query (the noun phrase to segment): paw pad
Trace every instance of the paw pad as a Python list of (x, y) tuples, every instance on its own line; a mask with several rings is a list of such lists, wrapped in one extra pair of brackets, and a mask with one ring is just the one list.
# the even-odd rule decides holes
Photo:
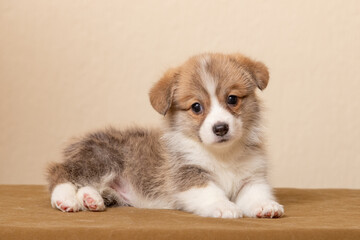
[(74, 212), (74, 209), (71, 207), (64, 204), (60, 201), (57, 201), (56, 204), (58, 209), (59, 209), (65, 212)]
[(84, 206), (90, 210), (95, 211), (99, 210), (98, 209), (98, 204), (97, 206), (96, 202), (89, 194), (85, 193), (83, 196), (83, 202)]
[(273, 202), (269, 204), (266, 204), (256, 211), (256, 217), (261, 218), (277, 218), (282, 216), (284, 212), (283, 207), (283, 206), (275, 202)]

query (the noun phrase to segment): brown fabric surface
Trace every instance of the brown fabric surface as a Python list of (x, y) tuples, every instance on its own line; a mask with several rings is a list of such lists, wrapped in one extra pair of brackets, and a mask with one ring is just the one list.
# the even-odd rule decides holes
[(18, 186), (0, 185), (0, 239), (125, 239), (129, 240), (136, 239), (308, 239), (360, 239), (360, 190), (352, 190), (338, 189), (334, 190), (324, 189), (319, 190), (291, 189), (277, 189), (276, 194), (279, 200), (285, 207), (285, 217), (278, 219), (255, 219), (245, 218), (232, 220), (224, 219), (203, 218), (185, 212), (170, 210), (158, 210), (138, 209), (129, 207), (115, 208), (109, 208), (104, 212), (92, 212), (64, 213), (51, 208), (49, 194), (44, 186)]

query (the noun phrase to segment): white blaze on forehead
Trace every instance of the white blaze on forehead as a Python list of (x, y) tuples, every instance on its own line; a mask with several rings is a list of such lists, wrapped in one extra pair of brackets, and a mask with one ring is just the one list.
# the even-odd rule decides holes
[[(207, 71), (207, 66), (210, 64), (211, 60), (209, 56), (207, 55), (204, 56), (199, 59), (200, 64), (199, 73), (201, 79), (204, 84), (204, 85), (208, 91), (215, 92), (216, 88), (215, 80), (211, 74)], [(212, 89), (208, 89), (208, 87), (210, 88)]]
[(210, 144), (218, 142), (220, 137), (216, 136), (213, 131), (213, 127), (216, 123), (220, 122), (228, 124), (229, 128), (228, 134), (223, 137), (232, 138), (234, 134), (236, 134), (239, 128), (241, 128), (241, 120), (236, 118), (227, 110), (220, 104), (219, 100), (216, 95), (217, 81), (206, 69), (206, 65), (210, 63), (210, 57), (206, 56), (200, 59), (200, 65), (199, 74), (204, 86), (208, 93), (210, 97), (210, 108), (206, 117), (200, 128), (199, 134), (202, 141), (206, 144)]

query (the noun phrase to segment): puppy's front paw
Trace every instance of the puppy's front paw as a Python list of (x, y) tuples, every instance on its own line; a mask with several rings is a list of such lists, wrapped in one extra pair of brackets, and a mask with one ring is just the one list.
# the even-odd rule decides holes
[(240, 209), (237, 205), (232, 202), (228, 201), (219, 201), (214, 203), (213, 203), (198, 212), (198, 214), (205, 217), (224, 218), (240, 218), (242, 217), (242, 213)]
[(274, 201), (267, 201), (260, 204), (254, 205), (247, 215), (247, 216), (251, 217), (266, 218), (277, 218), (283, 216), (284, 212), (284, 210), (283, 206), (278, 203)]

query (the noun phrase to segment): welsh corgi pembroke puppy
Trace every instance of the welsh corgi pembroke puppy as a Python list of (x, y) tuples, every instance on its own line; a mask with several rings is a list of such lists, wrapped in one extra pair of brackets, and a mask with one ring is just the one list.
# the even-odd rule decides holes
[(152, 88), (149, 94), (151, 104), (155, 110), (164, 116), (164, 125), (159, 129), (149, 129), (135, 128), (124, 130), (109, 129), (92, 133), (74, 141), (65, 148), (63, 162), (50, 164), (47, 172), (52, 206), (64, 212), (91, 211), (103, 211), (106, 207), (112, 205), (159, 209), (178, 209), (205, 217), (228, 218), (252, 217), (267, 218), (281, 217), (284, 213), (283, 206), (277, 203), (267, 180), (267, 159), (261, 127), (261, 104), (256, 95), (256, 89), (265, 90), (270, 77), (267, 68), (263, 63), (252, 60), (240, 54), (203, 54), (192, 57), (181, 66), (168, 70), (164, 75)]

